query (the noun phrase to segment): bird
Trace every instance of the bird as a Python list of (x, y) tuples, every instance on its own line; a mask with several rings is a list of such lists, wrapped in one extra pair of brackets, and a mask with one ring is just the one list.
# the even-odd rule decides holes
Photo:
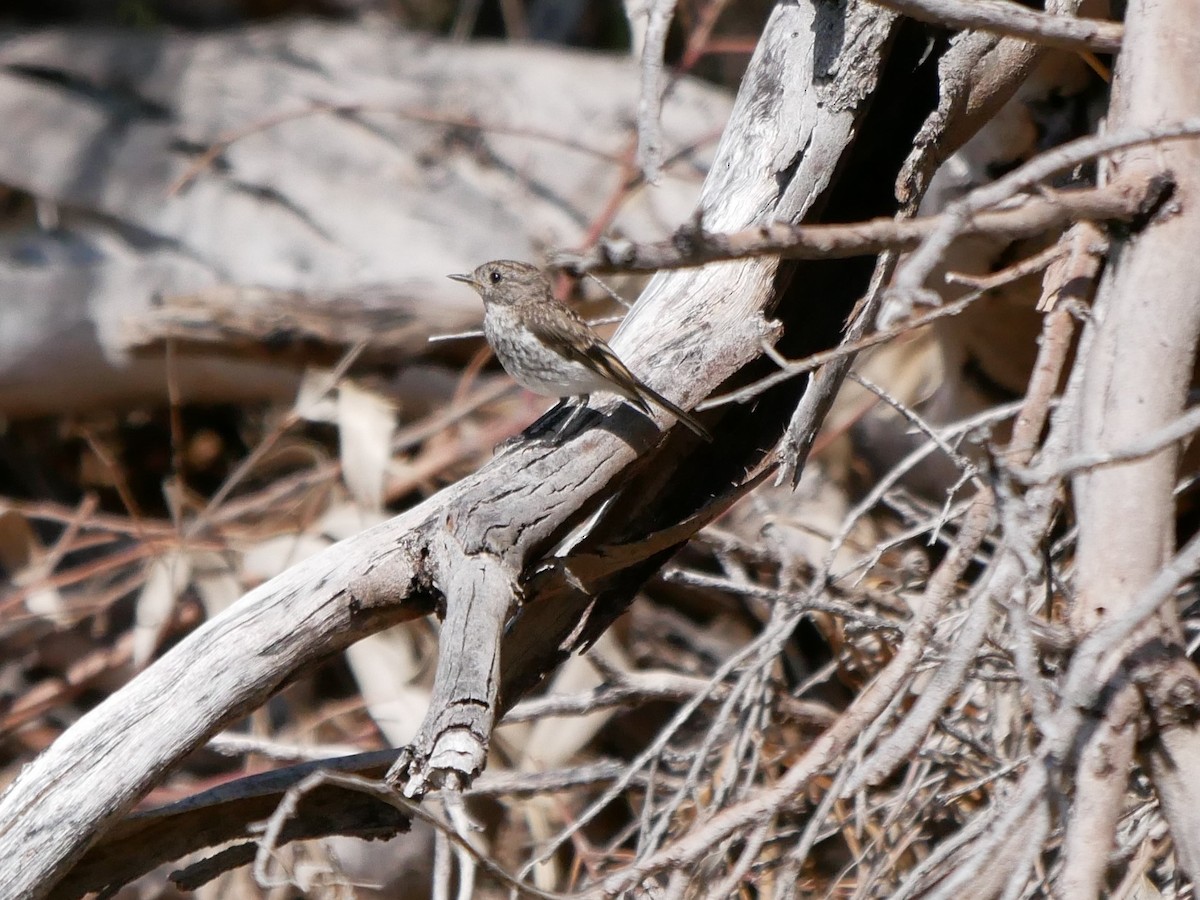
[(710, 442), (714, 439), (707, 429), (688, 413), (637, 378), (598, 334), (580, 316), (554, 296), (547, 275), (536, 266), (514, 260), (496, 260), (482, 264), (469, 274), (452, 274), (447, 277), (474, 287), (484, 302), (484, 335), (504, 369), (518, 384), (535, 393), (556, 398), (579, 397), (581, 410), (592, 392), (603, 391), (617, 393), (648, 415), (652, 404), (669, 413), (698, 436)]

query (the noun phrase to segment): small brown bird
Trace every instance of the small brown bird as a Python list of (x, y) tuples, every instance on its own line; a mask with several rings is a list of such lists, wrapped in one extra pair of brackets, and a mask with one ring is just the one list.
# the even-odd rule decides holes
[(581, 404), (586, 404), (590, 393), (602, 390), (619, 394), (648, 414), (651, 403), (670, 413), (695, 433), (709, 442), (713, 437), (694, 417), (637, 379), (584, 320), (553, 296), (549, 280), (540, 269), (518, 261), (500, 260), (483, 264), (468, 275), (449, 275), (451, 279), (471, 285), (481, 296), (485, 306), (484, 333), (501, 364), (514, 380), (533, 392), (552, 397), (582, 397)]

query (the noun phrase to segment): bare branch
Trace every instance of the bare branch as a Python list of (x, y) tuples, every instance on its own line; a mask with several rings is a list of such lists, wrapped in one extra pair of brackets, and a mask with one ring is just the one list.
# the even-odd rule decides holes
[[(1036, 157), (997, 181), (976, 189), (947, 207), (933, 231), (899, 269), (892, 290), (900, 298), (918, 293), (949, 245), (975, 215), (1033, 187), (1046, 178), (1108, 153), (1156, 142), (1193, 138), (1200, 135), (1200, 119), (1189, 119), (1184, 121), (1110, 134), (1086, 137), (1069, 142)], [(1167, 185), (1164, 181), (1152, 192), (1160, 198)]]
[(660, 120), (663, 89), (662, 71), (667, 35), (677, 0), (648, 0), (647, 21), (641, 55), (642, 77), (638, 108), (638, 163), (645, 181), (651, 184), (657, 183), (660, 177), (664, 154), (664, 142)]
[(837, 347), (795, 361), (783, 359), (781, 370), (731, 392), (710, 397), (697, 406), (698, 411), (718, 407), (725, 404), (746, 402), (778, 384), (798, 375), (813, 371), (826, 364), (886, 343), (902, 335), (941, 319), (959, 314), (982, 296), (982, 292), (976, 291), (923, 315), (915, 316), (884, 330), (871, 333), (857, 340), (847, 339)]
[[(856, 357), (855, 353), (847, 353), (834, 359), (816, 374), (795, 409), (777, 451), (781, 464), (775, 484), (780, 485), (790, 480), (793, 487), (798, 486), (810, 451), (819, 429)], [(845, 336), (843, 343), (852, 346), (863, 338), (875, 325), (886, 296), (886, 286), (897, 264), (898, 256), (894, 251), (886, 251), (877, 260), (867, 293), (857, 306), (856, 315)]]
[[(822, 225), (795, 225), (779, 222), (738, 232), (722, 234), (705, 231), (701, 224), (683, 227), (672, 239), (643, 245), (604, 239), (584, 254), (560, 253), (553, 256), (552, 264), (577, 273), (597, 271), (647, 271), (692, 267), (715, 261), (773, 256), (789, 259), (829, 259), (876, 254), (888, 250), (912, 250), (944, 227), (945, 214), (914, 219), (881, 218), (859, 223)], [(1128, 185), (1111, 188), (1044, 192), (1012, 208), (981, 211), (962, 222), (956, 233), (1015, 239), (1043, 233), (1077, 219), (1100, 220), (1129, 220), (1145, 207), (1147, 186), (1139, 190)]]
[(870, 0), (870, 1), (925, 22), (956, 28), (981, 30), (1020, 38), (1040, 44), (1074, 50), (1089, 50), (1114, 53), (1120, 49), (1123, 32), (1121, 24), (1109, 21), (1053, 15), (1033, 10), (1008, 0)]
[(394, 807), (403, 814), (431, 825), (459, 850), (467, 854), (491, 876), (521, 895), (543, 898), (547, 900), (566, 900), (565, 895), (547, 892), (517, 881), (489, 857), (481, 853), (459, 834), (455, 827), (429, 812), (420, 805), (402, 797), (383, 783), (348, 774), (319, 771), (309, 776), (288, 791), (286, 796), (268, 822), (266, 832), (256, 854), (254, 870), (256, 879), (260, 885), (268, 887), (288, 887), (291, 880), (272, 878), (268, 871), (269, 859), (280, 842), (281, 833), (307, 793), (324, 786), (338, 787), (362, 793)]
[(1113, 840), (1113, 827), (1120, 814), (1133, 759), (1137, 717), (1141, 703), (1134, 685), (1126, 684), (1110, 702), (1103, 718), (1095, 724), (1081, 749), (1075, 780), (1075, 801), (1072, 813), (1067, 822), (1063, 852), (1065, 865), (1057, 884), (1065, 896), (1100, 896)]
[(1173, 421), (1147, 434), (1141, 435), (1119, 448), (1078, 453), (1068, 457), (1057, 463), (1028, 469), (1015, 468), (1013, 473), (1023, 481), (1030, 484), (1051, 481), (1081, 474), (1097, 469), (1145, 459), (1183, 441), (1200, 429), (1200, 406), (1189, 410)]

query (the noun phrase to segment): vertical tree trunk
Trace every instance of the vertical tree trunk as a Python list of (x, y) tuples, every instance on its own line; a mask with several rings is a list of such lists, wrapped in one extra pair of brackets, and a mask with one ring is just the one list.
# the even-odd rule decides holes
[[(1095, 305), (1097, 335), (1088, 356), (1077, 448), (1085, 452), (1118, 448), (1180, 416), (1193, 378), (1200, 317), (1200, 147), (1195, 140), (1149, 145), (1119, 155), (1110, 177), (1145, 177), (1166, 169), (1176, 181), (1175, 194), (1146, 228), (1115, 244)], [(1121, 614), (1139, 590), (1149, 583), (1175, 551), (1175, 505), (1173, 496), (1180, 454), (1177, 444), (1144, 459), (1091, 470), (1075, 478), (1079, 595), (1070, 622), (1082, 634)], [(1127, 11), (1125, 39), (1117, 67), (1109, 131), (1152, 126), (1200, 116), (1196, 74), (1200, 69), (1200, 5), (1192, 0), (1131, 0)], [(1194, 728), (1179, 726), (1161, 731), (1149, 758), (1165, 813), (1172, 824), (1180, 860), (1194, 880), (1200, 872), (1200, 845), (1181, 838), (1197, 831), (1183, 822), (1200, 808), (1200, 748)], [(1093, 844), (1100, 833), (1109, 843), (1127, 784), (1127, 770), (1123, 765), (1103, 779), (1088, 779), (1088, 812), (1071, 819), (1064, 886), (1069, 896), (1096, 896), (1102, 887), (1106, 850)], [(1100, 724), (1084, 745), (1084, 759), (1098, 765), (1127, 758), (1137, 735), (1128, 714), (1137, 691), (1126, 672), (1109, 672), (1115, 692), (1108, 707), (1111, 720)], [(1173, 613), (1165, 610), (1136, 636), (1159, 667), (1181, 657), (1182, 635)], [(1172, 779), (1161, 778), (1171, 766), (1179, 768)], [(1097, 832), (1098, 817), (1107, 821)]]

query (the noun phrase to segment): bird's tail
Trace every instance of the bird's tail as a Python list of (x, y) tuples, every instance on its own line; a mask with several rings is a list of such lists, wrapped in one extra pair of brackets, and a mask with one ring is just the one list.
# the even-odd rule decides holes
[(711, 443), (713, 439), (713, 435), (690, 414), (655, 391), (639, 380), (636, 384), (640, 396), (636, 399), (643, 401), (648, 400), (671, 414), (680, 422), (704, 440)]

